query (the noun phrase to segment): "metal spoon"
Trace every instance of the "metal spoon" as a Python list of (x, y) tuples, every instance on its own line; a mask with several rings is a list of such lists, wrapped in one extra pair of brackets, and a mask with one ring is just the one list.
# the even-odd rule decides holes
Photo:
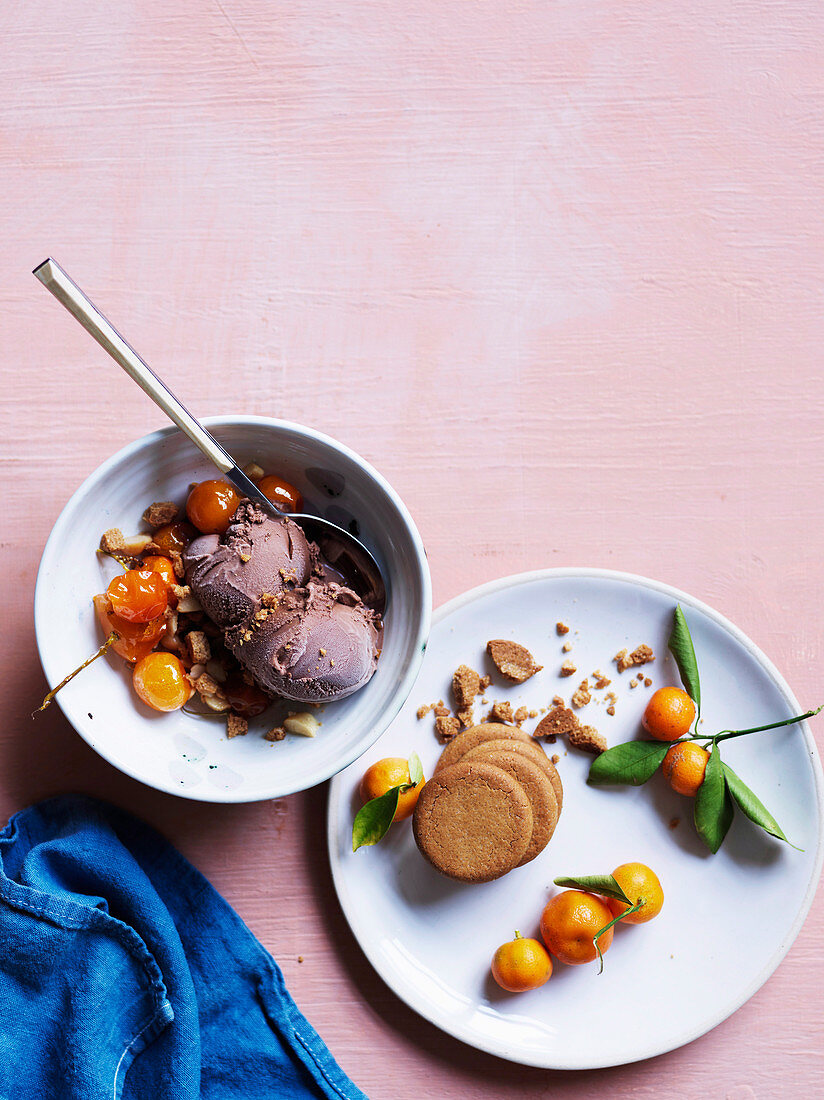
[[(53, 258), (49, 258), (35, 268), (33, 274), (81, 324), (196, 446), (235, 486), (243, 495), (255, 501), (272, 516), (279, 517), (285, 515), (255, 485), (225, 450), (169, 390)], [(387, 587), (375, 558), (363, 544), (346, 530), (329, 521), (310, 514), (290, 514), (288, 518), (298, 523), (311, 541), (317, 544), (325, 561), (341, 574), (367, 605), (383, 615), (388, 599)]]

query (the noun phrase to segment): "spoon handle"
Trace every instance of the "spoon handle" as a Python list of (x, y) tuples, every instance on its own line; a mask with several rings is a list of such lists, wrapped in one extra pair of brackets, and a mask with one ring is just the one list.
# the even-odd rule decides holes
[(237, 470), (233, 459), (201, 425), (156, 375), (60, 266), (55, 260), (48, 258), (35, 269), (33, 274), (78, 321), (212, 463), (227, 476)]

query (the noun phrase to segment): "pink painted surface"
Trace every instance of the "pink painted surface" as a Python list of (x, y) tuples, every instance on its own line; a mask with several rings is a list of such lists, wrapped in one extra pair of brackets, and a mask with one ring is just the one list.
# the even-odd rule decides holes
[(728, 615), (772, 657), (806, 706), (822, 701), (824, 397), (820, 383), (824, 68), (819, 63), (824, 11), (814, 0), (617, 4), (442, 0), (390, 5), (270, 0), (118, 5), (30, 0), (7, 11), (0, 53), (0, 177), (3, 235), (0, 293), (4, 381), (0, 435), (5, 460), (3, 726), (0, 736), (0, 818), (53, 791), (80, 789), (112, 798), (156, 823), (211, 878), (280, 961), (295, 997), (344, 1067), (374, 1100), (421, 1097), (672, 1096), (688, 1098), (810, 1096), (820, 1089), (824, 910), (820, 897), (794, 947), (771, 981), (735, 1016), (692, 1046), (640, 1065), (577, 1076), (522, 1069), (465, 1048), (411, 1013), (369, 969), (338, 911), (324, 854), (324, 789), (263, 805), (211, 808), (156, 794), (113, 772), (53, 712), (32, 724), (28, 714), (45, 689), (34, 648), (31, 603), (39, 552), (60, 509), (82, 478), (122, 444), (163, 423), (158, 413), (28, 274), (48, 252), (58, 257), (196, 411), (278, 414), (331, 432), (381, 468), (409, 504), (428, 547), (437, 604), (478, 582), (541, 565), (582, 564), (639, 572), (684, 588)]

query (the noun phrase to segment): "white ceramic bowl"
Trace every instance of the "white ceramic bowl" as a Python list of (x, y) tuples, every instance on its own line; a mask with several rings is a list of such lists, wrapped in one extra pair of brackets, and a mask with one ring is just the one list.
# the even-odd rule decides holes
[[(356, 519), (359, 536), (376, 556), (391, 590), (378, 669), (366, 686), (345, 700), (325, 705), (318, 714), (322, 729), (313, 740), (293, 735), (276, 744), (264, 740), (265, 716), (251, 723), (248, 736), (226, 740), (224, 723), (180, 713), (160, 714), (141, 704), (131, 686), (131, 666), (112, 653), (92, 664), (58, 693), (57, 700), (64, 714), (89, 745), (121, 771), (157, 789), (208, 802), (241, 802), (278, 797), (316, 785), (352, 762), (375, 741), (398, 713), (415, 681), (427, 641), (431, 612), (431, 583), (424, 550), (413, 521), (397, 494), (369, 464), (339, 443), (307, 427), (263, 417), (210, 417), (204, 423), (241, 466), (252, 460), (296, 485), (304, 495), (307, 509), (347, 526)], [(74, 494), (57, 521), (43, 553), (35, 593), (35, 629), (41, 661), (50, 686), (56, 684), (102, 643), (91, 600), (121, 568), (112, 560), (95, 553), (103, 530), (119, 526), (127, 535), (140, 530), (142, 510), (155, 499), (184, 502), (190, 482), (217, 475), (179, 430), (170, 426), (126, 446), (96, 470)]]

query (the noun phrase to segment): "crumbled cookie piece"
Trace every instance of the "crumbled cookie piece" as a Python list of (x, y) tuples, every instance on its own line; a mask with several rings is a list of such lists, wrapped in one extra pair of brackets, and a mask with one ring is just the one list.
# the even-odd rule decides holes
[(596, 669), (592, 674), (593, 678), (595, 681), (594, 686), (596, 690), (601, 690), (611, 684), (611, 679), (606, 676), (600, 669)]
[(632, 689), (636, 688), (638, 685), (637, 681), (633, 679), (634, 680), (631, 680), (629, 684), (629, 688)]
[(611, 716), (615, 716), (615, 708), (614, 704), (610, 704), (606, 709), (606, 713)]
[(192, 681), (197, 692), (203, 697), (207, 697), (216, 695), (221, 691), (219, 683), (208, 673), (205, 672)]
[(644, 680), (644, 685), (649, 688), (652, 684), (652, 682), (651, 678), (647, 677)]
[(460, 731), (460, 723), (458, 719), (450, 715), (436, 717), (435, 726), (438, 739), (441, 743), (446, 743), (456, 736)]
[(539, 740), (547, 740), (554, 744), (555, 737), (568, 735), (571, 730), (577, 729), (580, 724), (578, 718), (572, 711), (561, 706), (557, 706), (543, 717), (533, 732), (532, 737)]
[(561, 621), (556, 622), (556, 630), (558, 635), (561, 636), (565, 635), (569, 633), (570, 627)]
[(490, 687), (492, 680), (491, 676), (485, 673), (480, 679), (479, 688), (479, 692), (484, 692)]
[(532, 655), (526, 648), (519, 644), (506, 639), (494, 639), (487, 642), (487, 651), (498, 671), (507, 679), (517, 683), (522, 683), (540, 671), (543, 666), (537, 665)]
[(207, 637), (204, 632), (195, 630), (188, 633), (185, 637), (185, 643), (191, 660), (193, 664), (201, 664), (205, 665), (211, 658), (211, 648)]
[(560, 695), (554, 695), (551, 701), (554, 707), (565, 707), (565, 701)]
[(567, 642), (562, 647), (562, 652), (567, 653), (572, 651), (573, 647), (571, 643)]
[(247, 720), (231, 711), (227, 716), (227, 738), (231, 739), (237, 736), (242, 736), (248, 733), (249, 726)]
[(442, 700), (431, 707), (436, 718), (441, 717), (448, 717), (451, 713), (450, 708), (445, 705)]
[(418, 709), (416, 713), (417, 718), (420, 720), (427, 716), (433, 708), (434, 704), (422, 704)]
[(267, 741), (274, 742), (285, 740), (286, 735), (286, 730), (281, 726), (276, 726), (265, 732), (263, 736)]
[(620, 650), (613, 659), (616, 663), (619, 673), (624, 671), (630, 667), (643, 665), (656, 660), (652, 650), (647, 644), (643, 644), (635, 648), (630, 654), (626, 649)]
[(636, 678), (639, 684), (644, 682), (645, 676), (643, 672), (637, 674)]
[(575, 674), (577, 670), (577, 668), (572, 660), (568, 658), (561, 666), (559, 674), (562, 677), (568, 677)]
[(515, 711), (513, 718), (515, 724), (519, 726), (526, 720), (529, 715), (528, 707), (522, 706)]
[(487, 718), (488, 722), (507, 724), (512, 724), (514, 720), (513, 709), (510, 701), (506, 700), (504, 701), (496, 701), (493, 705), (491, 710)]
[(458, 720), (463, 728), (468, 728), (474, 725), (474, 713), (471, 707), (470, 708), (458, 711), (457, 716)]
[(173, 502), (168, 501), (166, 502), (156, 502), (151, 504), (143, 513), (143, 521), (152, 528), (157, 529), (172, 523), (177, 518), (179, 510), (177, 505)]
[(185, 578), (185, 568), (182, 554), (173, 548), (167, 551), (163, 551), (169, 558), (172, 562), (173, 570), (177, 579), (181, 580)]
[(557, 754), (553, 754), (550, 758), (550, 760), (553, 765), (557, 765), (558, 764), (560, 760), (560, 756)]
[(568, 735), (568, 741), (571, 746), (594, 755), (598, 755), (606, 750), (607, 746), (605, 739), (593, 726), (581, 725), (576, 729), (571, 731)]
[(452, 692), (459, 711), (464, 711), (471, 708), (475, 698), (480, 692), (480, 677), (478, 673), (467, 665), (462, 664), (455, 670), (452, 680)]
[(590, 703), (591, 699), (591, 693), (588, 679), (584, 679), (571, 697), (571, 703), (574, 708), (579, 709)]
[(100, 540), (100, 549), (107, 553), (121, 553), (125, 552), (125, 540), (122, 531), (118, 528), (112, 528), (104, 532)]
[(539, 713), (537, 709), (530, 709), (527, 716), (531, 719), (537, 718)]

